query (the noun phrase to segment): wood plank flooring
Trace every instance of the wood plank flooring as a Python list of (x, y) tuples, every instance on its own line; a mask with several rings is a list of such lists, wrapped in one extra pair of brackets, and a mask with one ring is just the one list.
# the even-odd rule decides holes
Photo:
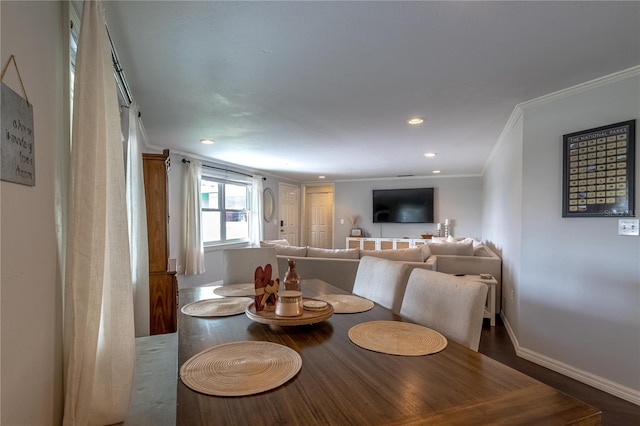
[(516, 356), (514, 348), (502, 321), (498, 316), (495, 327), (490, 327), (488, 319), (484, 323), (479, 348), (479, 352), (517, 370), (597, 408), (602, 410), (602, 424), (606, 426), (617, 426), (640, 425), (640, 406), (633, 404), (546, 368)]

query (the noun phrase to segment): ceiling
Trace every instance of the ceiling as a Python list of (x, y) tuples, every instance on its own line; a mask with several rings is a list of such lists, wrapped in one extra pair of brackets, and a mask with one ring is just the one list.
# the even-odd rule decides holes
[[(480, 175), (514, 108), (519, 103), (640, 64), (640, 2), (500, 2), (306, 1), (267, 2), (103, 1), (109, 29), (132, 94), (141, 109), (143, 123), (151, 146), (303, 182), (318, 181), (319, 174), (333, 180), (395, 177), (401, 175), (432, 176), (432, 170), (441, 170), (440, 176)], [(412, 116), (424, 117), (424, 123), (410, 127), (405, 121)], [(212, 146), (199, 143), (204, 137), (216, 140)], [(423, 156), (428, 152), (438, 153), (433, 159)]]

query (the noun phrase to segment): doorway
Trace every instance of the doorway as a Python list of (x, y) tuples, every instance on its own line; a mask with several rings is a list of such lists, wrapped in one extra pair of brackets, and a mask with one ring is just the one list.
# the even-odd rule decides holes
[(299, 198), (300, 190), (297, 186), (284, 183), (279, 183), (279, 210), (280, 239), (285, 239), (292, 245), (299, 245)]
[(306, 244), (311, 247), (324, 248), (333, 248), (333, 226), (334, 192), (332, 186), (307, 186), (305, 190), (304, 204), (305, 208), (304, 220), (305, 238)]

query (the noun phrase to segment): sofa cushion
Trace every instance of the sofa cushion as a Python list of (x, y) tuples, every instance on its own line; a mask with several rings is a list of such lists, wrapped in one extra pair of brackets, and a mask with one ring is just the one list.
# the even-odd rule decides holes
[(474, 256), (473, 246), (472, 242), (465, 243), (459, 242), (461, 243), (441, 243), (429, 244), (430, 248), (431, 255), (437, 256), (440, 255), (447, 255), (470, 256)]
[(357, 249), (327, 249), (323, 248), (307, 247), (307, 257), (317, 257), (332, 258), (355, 259), (359, 259), (360, 255), (360, 250), (356, 248)]
[(263, 247), (275, 247), (275, 245), (279, 245), (290, 246), (289, 242), (285, 239), (280, 239), (282, 240), (272, 240), (260, 241), (260, 246)]
[(360, 256), (361, 258), (365, 256), (370, 256), (388, 259), (390, 260), (401, 261), (424, 262), (423, 251), (421, 248), (417, 247), (413, 248), (390, 250), (360, 250)]
[(306, 257), (307, 251), (307, 246), (303, 247), (287, 245), (274, 244), (276, 251), (276, 255), (296, 256), (299, 257)]

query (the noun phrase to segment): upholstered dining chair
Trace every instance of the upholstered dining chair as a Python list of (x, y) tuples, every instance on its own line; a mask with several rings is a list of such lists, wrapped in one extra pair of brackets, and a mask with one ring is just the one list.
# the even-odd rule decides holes
[(400, 312), (401, 316), (413, 322), (433, 329), (439, 332), (449, 339), (465, 345), (475, 351), (478, 350), (482, 327), (483, 316), (488, 290), (486, 284), (439, 272), (421, 269), (414, 269), (409, 277)]
[(406, 263), (370, 256), (364, 256), (360, 260), (356, 274), (354, 285), (352, 293), (370, 300), (388, 309), (391, 309), (395, 314), (399, 313), (410, 271), (410, 267)]
[(275, 247), (263, 247), (261, 248), (249, 248), (229, 249), (223, 250), (223, 285), (243, 283), (253, 283), (255, 271), (258, 266), (262, 266), (264, 268), (266, 264), (271, 264), (272, 268), (272, 277), (274, 280), (279, 277), (278, 266)]

